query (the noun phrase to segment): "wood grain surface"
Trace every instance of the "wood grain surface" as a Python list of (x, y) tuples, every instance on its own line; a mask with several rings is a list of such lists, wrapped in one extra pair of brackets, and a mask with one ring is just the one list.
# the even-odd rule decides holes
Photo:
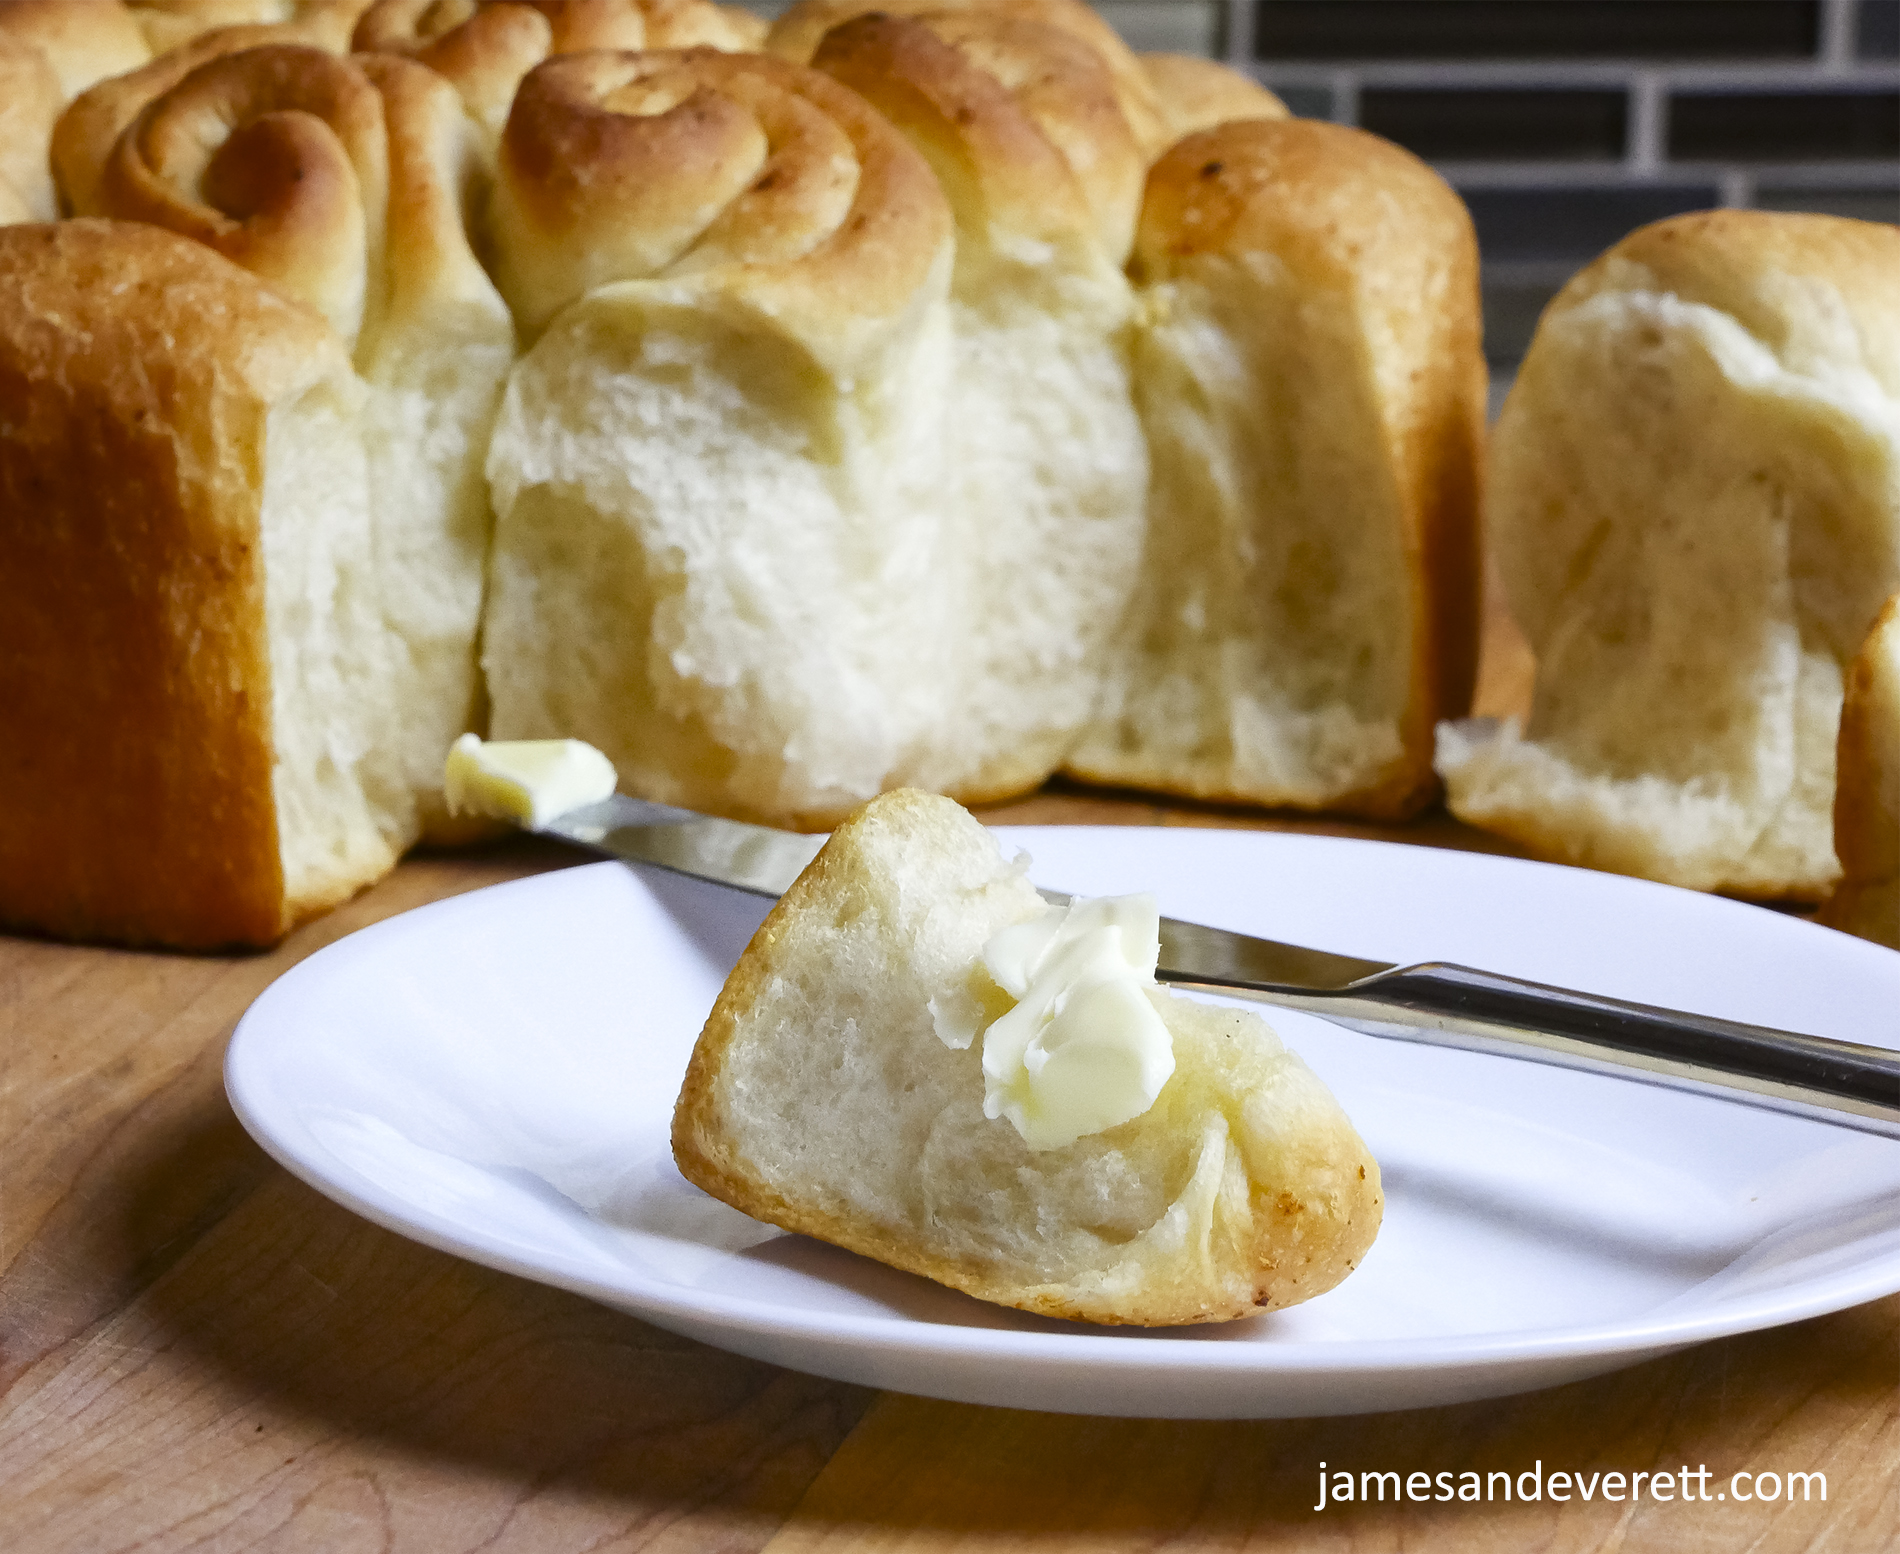
[[(383, 884), (267, 955), (221, 958), (145, 954), (0, 937), (0, 1551), (229, 1550), (559, 1551), (1186, 1550), (1874, 1550), (1900, 1543), (1900, 1299), (1701, 1348), (1596, 1380), (1506, 1401), (1375, 1417), (1252, 1424), (1161, 1423), (1043, 1416), (876, 1394), (727, 1356), (568, 1295), (455, 1260), (370, 1226), (294, 1181), (244, 1136), (221, 1092), (221, 1053), (237, 1016), (285, 968), (349, 931), (433, 899), (578, 861), (547, 844), (521, 840), (477, 854), (412, 858)], [(1352, 1504), (1315, 1512), (1320, 1463), (1353, 1472), (1709, 1469), (1712, 1496), (1735, 1470), (1826, 1473), (1826, 1502)], [(1060, 790), (991, 813), (996, 821), (1278, 826), (1469, 847), (1496, 846), (1439, 814), (1399, 829), (1310, 822)], [(1530, 670), (1520, 642), (1493, 630), (1480, 710), (1520, 706)]]

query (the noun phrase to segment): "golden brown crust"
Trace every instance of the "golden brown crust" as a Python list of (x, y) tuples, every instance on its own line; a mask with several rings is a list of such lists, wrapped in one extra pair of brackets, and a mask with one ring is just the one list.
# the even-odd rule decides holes
[(827, 32), (812, 57), (813, 65), (865, 97), (899, 128), (933, 166), (967, 237), (1003, 249), (1013, 241), (1059, 244), (1090, 232), (1116, 267), (1126, 260), (1140, 195), (1143, 158), (1116, 99), (1113, 79), (1099, 56), (1069, 31), (988, 11), (958, 11), (915, 18), (862, 15)]
[(1279, 98), (1246, 76), (1219, 63), (1196, 56), (1167, 53), (1140, 54), (1139, 61), (1154, 90), (1166, 133), (1167, 146), (1187, 136), (1231, 122), (1285, 119), (1291, 115)]
[(731, 51), (754, 49), (764, 36), (764, 24), (745, 12), (731, 12), (706, 0), (375, 0), (356, 27), (353, 44), (356, 50), (395, 53), (414, 58), (448, 78), (462, 94), (476, 120), (498, 135), (518, 85), (529, 69), (549, 57), (583, 51), (710, 47)]
[(891, 127), (856, 96), (817, 72), (763, 56), (691, 51), (574, 55), (544, 62), (522, 84), (503, 139), (493, 221), (500, 287), (528, 331), (538, 330), (564, 304), (605, 283), (657, 276), (682, 263), (697, 273), (730, 267), (744, 272), (747, 292), (811, 340), (904, 314), (949, 244), (949, 216), (928, 169)]
[(272, 943), (290, 927), (272, 796), (271, 681), (265, 633), (259, 527), (266, 411), (336, 358), (324, 324), (202, 247), (148, 227), (80, 220), (0, 232), (0, 467), (0, 698), (6, 707), (8, 759), (0, 764), (0, 922), (62, 936), (201, 948)]
[(879, 14), (923, 20), (936, 29), (979, 30), (983, 21), (1029, 23), (1062, 31), (1086, 46), (1106, 66), (1113, 80), (1116, 99), (1145, 159), (1153, 157), (1168, 141), (1167, 129), (1151, 81), (1134, 54), (1105, 20), (1082, 0), (800, 0), (775, 21), (764, 46), (771, 52), (802, 63), (812, 60), (826, 32), (858, 16)]
[(41, 50), (58, 79), (62, 102), (69, 99), (101, 79), (136, 68), (149, 60), (151, 53), (135, 19), (120, 0), (6, 0), (0, 7), (0, 32)]
[[(1432, 762), (1435, 725), (1465, 713), (1475, 683), (1480, 579), (1478, 513), (1486, 385), (1481, 347), (1477, 249), (1469, 215), (1456, 195), (1424, 163), (1378, 137), (1327, 122), (1292, 120), (1230, 123), (1186, 138), (1162, 157), (1151, 172), (1131, 270), (1139, 283), (1153, 284), (1191, 273), (1198, 259), (1258, 253), (1276, 256), (1309, 290), (1348, 298), (1374, 351), (1373, 369), (1398, 483), (1415, 627), (1410, 690), (1400, 729), (1405, 758), (1388, 780), (1325, 803), (1325, 810), (1389, 820), (1414, 814), (1438, 793)], [(1155, 778), (1152, 785), (1202, 798), (1248, 800), (1255, 796)]]
[(0, 223), (53, 220), (58, 215), (48, 157), (49, 140), (62, 101), (57, 77), (40, 49), (0, 30)]
[(61, 194), (71, 215), (107, 215), (98, 190), (106, 163), (121, 134), (150, 102), (164, 94), (201, 64), (224, 55), (270, 44), (314, 45), (315, 31), (299, 23), (274, 25), (244, 25), (212, 30), (196, 37), (138, 69), (100, 81), (75, 98), (60, 116), (52, 134), (51, 157)]
[(287, 296), (312, 305), (351, 343), (380, 313), (389, 157), (380, 96), (366, 75), (350, 61), (314, 49), (273, 46), (224, 55), (200, 66), (144, 108), (115, 145), (100, 184), (99, 199), (105, 215), (158, 225), (211, 247)]

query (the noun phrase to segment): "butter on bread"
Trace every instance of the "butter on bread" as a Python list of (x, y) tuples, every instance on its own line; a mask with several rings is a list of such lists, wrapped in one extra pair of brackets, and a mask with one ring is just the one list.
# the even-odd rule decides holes
[(1900, 593), (1889, 600), (1848, 670), (1837, 750), (1837, 783), (1833, 814), (1835, 848), (1843, 875), (1820, 915), (1821, 922), (1900, 951)]
[(1559, 860), (1756, 897), (1821, 901), (1839, 876), (1830, 832), (1843, 675), (1886, 599), (1900, 586), (1900, 228), (1832, 217), (1723, 209), (1670, 219), (1628, 236), (1573, 279), (1546, 310), (1491, 440), (1485, 524), (1511, 608), (1539, 659), (1529, 725), (1442, 730), (1438, 762), (1457, 815)]
[(674, 1116), (674, 1157), (688, 1180), (756, 1218), (845, 1247), (1002, 1305), (1089, 1322), (1163, 1325), (1231, 1319), (1305, 1300), (1339, 1283), (1366, 1255), (1383, 1211), (1378, 1167), (1325, 1087), (1256, 1015), (1149, 992), (1173, 1039), (1174, 1069), (1148, 1112), (1059, 1148), (1033, 1151), (1008, 1120), (985, 1117), (981, 1042), (956, 1050), (939, 1036), (933, 1009), (982, 995), (979, 957), (994, 934), (1043, 912), (1041, 897), (978, 824), (949, 799), (903, 790), (876, 799), (844, 823), (767, 919), (732, 973), (695, 1047)]

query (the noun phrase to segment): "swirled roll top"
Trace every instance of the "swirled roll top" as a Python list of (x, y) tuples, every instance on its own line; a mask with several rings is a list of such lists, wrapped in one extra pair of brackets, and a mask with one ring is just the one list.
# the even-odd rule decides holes
[(828, 32), (813, 57), (813, 65), (863, 95), (904, 132), (929, 160), (952, 204), (965, 248), (1007, 259), (1039, 259), (1049, 254), (1073, 263), (1086, 262), (1079, 245), (1093, 245), (1107, 264), (1120, 267), (1132, 238), (1145, 163), (1115, 96), (1112, 79), (1099, 57), (1072, 35), (1046, 25), (982, 12), (953, 12), (913, 19), (882, 15), (862, 15)]
[(877, 14), (921, 20), (947, 34), (980, 32), (986, 24), (1029, 23), (1061, 32), (1096, 56), (1110, 74), (1116, 101), (1145, 160), (1159, 154), (1171, 138), (1154, 86), (1142, 64), (1111, 26), (1084, 0), (799, 0), (776, 20), (765, 44), (769, 51), (802, 62), (812, 59), (827, 32), (856, 17)]
[(97, 82), (79, 95), (65, 108), (51, 134), (50, 159), (59, 190), (72, 215), (106, 215), (99, 191), (105, 167), (121, 134), (150, 102), (169, 91), (200, 65), (225, 55), (274, 44), (321, 46), (314, 30), (304, 23), (230, 26), (207, 31), (138, 68)]
[(271, 47), (213, 59), (148, 105), (116, 144), (100, 188), (105, 214), (163, 227), (211, 247), (279, 291), (313, 307), (353, 346), (380, 308), (388, 185), (388, 149), (381, 97), (364, 71), (348, 61), (311, 49)]
[(462, 103), (448, 83), (410, 61), (380, 55), (346, 59), (308, 48), (269, 46), (216, 57), (190, 71), (144, 106), (109, 155), (95, 197), (100, 213), (161, 226), (210, 246), (272, 287), (320, 312), (365, 363), (390, 329), (413, 324), (446, 296), (479, 298), (488, 291), (466, 239), (465, 206), (472, 201), (479, 151)]
[(491, 137), (499, 134), (520, 81), (529, 70), (551, 56), (602, 49), (632, 50), (705, 46), (729, 51), (755, 47), (763, 38), (764, 25), (748, 14), (702, 0), (376, 0), (357, 25), (353, 41), (356, 50), (402, 54), (420, 60), (452, 82)]
[(856, 96), (818, 72), (763, 56), (692, 50), (570, 56), (539, 65), (522, 83), (503, 138), (492, 219), (498, 283), (525, 331), (536, 334), (565, 304), (612, 282), (684, 277), (730, 277), (756, 306), (798, 333), (823, 361), (853, 360), (865, 334), (904, 318), (950, 258), (951, 218), (928, 168), (888, 123)]

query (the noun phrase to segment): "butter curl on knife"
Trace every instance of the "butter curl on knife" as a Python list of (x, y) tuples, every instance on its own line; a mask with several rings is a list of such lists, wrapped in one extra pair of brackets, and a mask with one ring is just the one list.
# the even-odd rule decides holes
[(445, 795), (450, 814), (480, 816), (510, 821), (533, 831), (571, 810), (607, 799), (617, 790), (617, 772), (603, 752), (580, 740), (488, 741), (466, 732), (451, 745), (445, 769)]

